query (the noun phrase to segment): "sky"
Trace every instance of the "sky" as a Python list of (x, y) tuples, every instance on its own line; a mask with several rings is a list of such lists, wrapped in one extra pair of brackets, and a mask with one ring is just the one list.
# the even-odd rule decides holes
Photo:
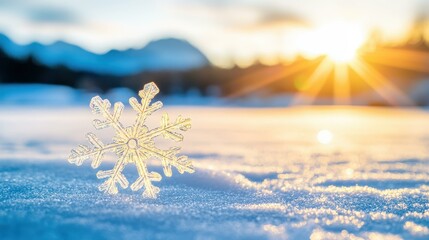
[(304, 41), (312, 41), (308, 38), (303, 41), (303, 36), (315, 36), (307, 33), (331, 25), (340, 24), (366, 37), (376, 30), (380, 32), (384, 41), (398, 42), (406, 35), (419, 13), (429, 8), (429, 1), (425, 0), (261, 0), (160, 0), (156, 1), (134, 0), (76, 0), (72, 1), (52, 0), (0, 0), (0, 31), (19, 43), (23, 44), (35, 41), (46, 43), (62, 40), (75, 44), (94, 52), (101, 53), (114, 49), (139, 48), (154, 40), (166, 37), (173, 37), (185, 39), (198, 48), (216, 65), (226, 67), (235, 64), (246, 66), (257, 60), (267, 64), (274, 64), (281, 60), (291, 59), (302, 51)]

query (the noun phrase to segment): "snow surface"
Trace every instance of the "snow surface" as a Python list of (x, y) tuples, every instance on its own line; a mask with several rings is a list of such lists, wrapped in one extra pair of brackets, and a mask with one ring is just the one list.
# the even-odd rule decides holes
[[(182, 152), (190, 156), (196, 168), (196, 173), (179, 175), (176, 170), (171, 177), (154, 184), (162, 188), (157, 200), (143, 199), (140, 194), (128, 189), (113, 197), (98, 191), (97, 186), (103, 181), (97, 179), (88, 161), (81, 167), (69, 164), (66, 160), (70, 150), (80, 143), (86, 143), (85, 132), (93, 131), (106, 142), (112, 134), (109, 130), (95, 131), (91, 125), (92, 117), (89, 108), (71, 108), (9, 107), (5, 105), (0, 108), (0, 239), (7, 239), (275, 239), (429, 239), (429, 114), (423, 111), (357, 107), (310, 107), (279, 109), (261, 109), (176, 107), (164, 109), (174, 117), (180, 114), (193, 118), (193, 129), (185, 134)], [(325, 129), (333, 133), (333, 143), (325, 145), (316, 141), (318, 132)], [(149, 125), (158, 125), (162, 111), (150, 117)], [(135, 114), (129, 111), (124, 113), (124, 122), (131, 124)], [(125, 170), (127, 175), (137, 178), (136, 170), (131, 166)], [(108, 169), (114, 162), (104, 162), (100, 168)], [(151, 165), (149, 169), (161, 171), (160, 165)], [(159, 144), (167, 148), (170, 142), (160, 140)]]

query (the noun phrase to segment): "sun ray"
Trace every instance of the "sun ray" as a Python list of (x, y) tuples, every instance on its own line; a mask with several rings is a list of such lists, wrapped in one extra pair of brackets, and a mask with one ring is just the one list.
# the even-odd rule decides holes
[(296, 95), (292, 101), (292, 105), (304, 105), (311, 104), (324, 85), (327, 79), (333, 68), (333, 64), (331, 60), (326, 57), (317, 67), (311, 75), (307, 80), (302, 88), (302, 90)]
[(349, 70), (348, 64), (342, 63), (338, 63), (334, 65), (334, 101), (336, 105), (343, 105), (350, 104), (350, 85), (348, 72)]
[(239, 78), (228, 84), (227, 89), (232, 89), (235, 90), (226, 97), (230, 98), (234, 98), (239, 97), (259, 89), (269, 84), (280, 80), (304, 70), (317, 63), (318, 63), (318, 60), (314, 60), (300, 63), (286, 67), (283, 66), (275, 72), (273, 72), (273, 69), (263, 69), (246, 75)]
[(399, 89), (388, 81), (383, 75), (367, 64), (363, 61), (357, 59), (350, 63), (350, 67), (371, 87), (382, 97), (390, 104), (394, 106), (399, 105), (403, 105), (407, 106), (414, 105), (411, 99), (410, 99)]
[(380, 49), (375, 52), (369, 53), (364, 54), (364, 58), (366, 61), (387, 66), (395, 67), (403, 69), (415, 71), (419, 72), (428, 73), (429, 71), (429, 53), (420, 51), (396, 49)]

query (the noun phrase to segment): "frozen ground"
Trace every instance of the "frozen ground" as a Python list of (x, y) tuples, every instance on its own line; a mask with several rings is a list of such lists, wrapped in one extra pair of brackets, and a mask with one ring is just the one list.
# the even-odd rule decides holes
[[(3, 106), (0, 110), (0, 239), (177, 239), (370, 239), (429, 239), (429, 113), (417, 110), (401, 110), (377, 108), (338, 108), (318, 107), (279, 109), (170, 108), (164, 110), (176, 115), (181, 114), (193, 118), (193, 129), (185, 134), (182, 152), (193, 158), (197, 173), (180, 175), (175, 171), (172, 177), (155, 184), (162, 189), (157, 200), (143, 199), (140, 194), (127, 189), (112, 197), (98, 191), (97, 186), (103, 181), (97, 179), (88, 161), (81, 168), (68, 163), (66, 159), (71, 149), (80, 143), (86, 143), (85, 132), (94, 131), (91, 125), (92, 116), (88, 108), (36, 108), (32, 107), (10, 108)], [(325, 128), (333, 133), (333, 143), (325, 145), (317, 141), (316, 135)], [(125, 170), (131, 180), (137, 176), (135, 170), (131, 167)], [(97, 131), (105, 141), (109, 140), (110, 131)], [(132, 112), (126, 112), (124, 121), (131, 123), (134, 117)], [(156, 126), (160, 115), (154, 114), (149, 125)], [(103, 163), (102, 168), (110, 168), (112, 163)], [(152, 165), (151, 169), (160, 169), (159, 165)], [(160, 141), (166, 148), (168, 143)]]

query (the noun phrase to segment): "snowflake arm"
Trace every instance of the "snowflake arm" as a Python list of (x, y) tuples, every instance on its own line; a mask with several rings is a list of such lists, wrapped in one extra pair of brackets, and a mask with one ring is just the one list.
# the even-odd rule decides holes
[(113, 127), (117, 132), (119, 134), (125, 137), (129, 137), (119, 120), (120, 117), (124, 108), (124, 106), (122, 103), (118, 102), (114, 104), (114, 110), (112, 115), (110, 112), (111, 105), (110, 101), (106, 99), (102, 99), (98, 96), (91, 98), (90, 106), (92, 109), (93, 113), (98, 115), (102, 115), (107, 120), (101, 121), (103, 120), (97, 119), (93, 120), (93, 125), (97, 130), (105, 128), (109, 126)]
[(105, 153), (109, 151), (113, 151), (117, 148), (125, 144), (114, 143), (106, 145), (101, 142), (96, 136), (96, 135), (92, 133), (88, 133), (87, 136), (88, 140), (95, 148), (91, 148), (85, 145), (80, 145), (76, 148), (72, 150), (70, 155), (68, 159), (69, 162), (78, 166), (82, 165), (83, 161), (91, 158), (93, 159), (91, 165), (93, 168), (97, 168), (101, 164), (102, 158)]
[(191, 161), (189, 161), (187, 156), (176, 156), (180, 149), (179, 147), (173, 147), (168, 150), (157, 149), (154, 145), (146, 145), (143, 150), (152, 156), (158, 158), (162, 160), (163, 169), (164, 173), (167, 177), (172, 177), (172, 171), (171, 167), (173, 166), (182, 174), (185, 172), (194, 173), (194, 168)]
[(145, 85), (143, 90), (139, 91), (139, 95), (141, 98), (141, 103), (139, 103), (137, 99), (133, 97), (129, 99), (129, 102), (132, 107), (138, 114), (135, 125), (135, 131), (136, 133), (139, 129), (139, 128), (143, 126), (146, 119), (146, 118), (154, 112), (158, 110), (163, 106), (162, 102), (158, 101), (154, 103), (151, 106), (150, 104), (155, 95), (159, 93), (159, 89), (154, 83), (150, 83)]
[(176, 130), (186, 131), (190, 129), (191, 127), (191, 120), (188, 118), (184, 118), (180, 116), (177, 118), (175, 122), (170, 123), (169, 117), (168, 114), (163, 114), (161, 121), (161, 126), (150, 131), (145, 138), (146, 140), (152, 139), (160, 135), (162, 135), (164, 138), (173, 140), (179, 142), (183, 140), (183, 135), (175, 131)]
[(159, 188), (153, 185), (151, 181), (161, 181), (162, 178), (160, 174), (156, 172), (148, 172), (147, 167), (144, 161), (148, 158), (146, 157), (141, 157), (146, 155), (146, 154), (137, 152), (137, 156), (136, 165), (139, 175), (139, 178), (131, 185), (131, 189), (134, 191), (138, 191), (140, 189), (144, 186), (145, 187), (145, 191), (143, 193), (143, 197), (150, 198), (156, 198), (158, 193), (160, 192)]
[(104, 183), (99, 186), (99, 190), (110, 194), (116, 194), (118, 193), (118, 189), (115, 183), (119, 183), (121, 187), (125, 189), (126, 188), (128, 187), (129, 183), (125, 177), (122, 173), (123, 170), (128, 160), (134, 156), (128, 152), (130, 151), (126, 151), (120, 158), (118, 162), (117, 162), (112, 170), (102, 171), (97, 172), (97, 178), (99, 179), (108, 178)]

